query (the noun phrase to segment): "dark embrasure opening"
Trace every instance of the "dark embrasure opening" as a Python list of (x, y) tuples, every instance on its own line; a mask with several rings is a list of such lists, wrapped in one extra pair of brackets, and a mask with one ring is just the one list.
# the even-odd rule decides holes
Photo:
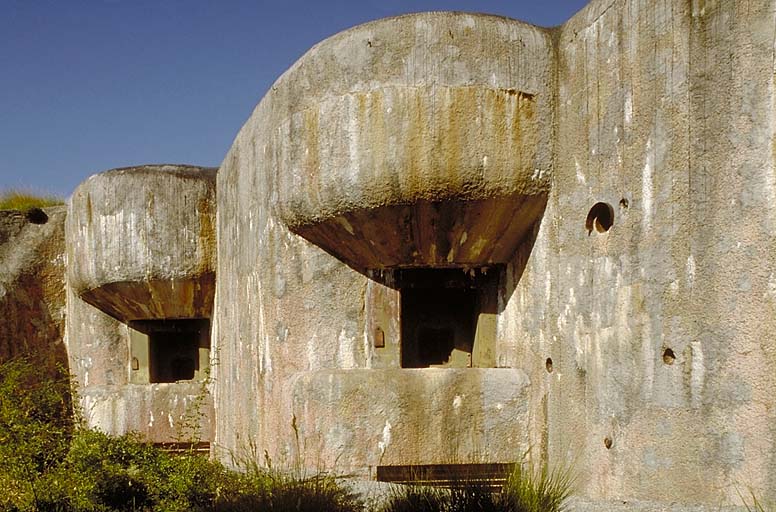
[(401, 295), (401, 367), (409, 368), (492, 366), (485, 360), (485, 345), (491, 344), (494, 333), (489, 333), (481, 315), (495, 315), (495, 297), (498, 281), (498, 269), (492, 269), (489, 273), (480, 269), (476, 270), (419, 268), (399, 270), (397, 277)]

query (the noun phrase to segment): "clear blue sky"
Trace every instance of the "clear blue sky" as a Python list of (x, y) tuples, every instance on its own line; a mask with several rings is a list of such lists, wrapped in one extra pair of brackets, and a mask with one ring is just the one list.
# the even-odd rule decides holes
[(457, 10), (498, 14), (545, 26), (559, 25), (586, 4), (588, 0), (414, 0), (271, 1), (250, 0), (0, 0), (0, 189), (25, 188), (68, 196), (76, 185), (93, 173), (116, 167), (149, 163), (186, 163), (218, 167), (240, 127), (274, 80), (313, 44), (344, 29), (374, 19), (411, 12), (435, 10)]

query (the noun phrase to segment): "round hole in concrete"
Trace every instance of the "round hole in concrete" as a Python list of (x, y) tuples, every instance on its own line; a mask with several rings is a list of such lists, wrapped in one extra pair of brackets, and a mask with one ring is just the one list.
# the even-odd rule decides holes
[(629, 202), (627, 198), (622, 198), (619, 202), (620, 207), (624, 208), (628, 208), (629, 206)]
[(666, 348), (663, 353), (663, 362), (668, 365), (670, 365), (674, 364), (676, 357), (672, 349), (670, 348)]
[(605, 446), (607, 450), (612, 448), (613, 442), (611, 438), (607, 436), (607, 437), (604, 438), (604, 446)]
[(552, 373), (553, 371), (553, 362), (552, 358), (547, 358), (545, 364), (546, 370), (548, 373)]
[(598, 202), (591, 208), (587, 216), (585, 226), (589, 235), (594, 228), (597, 232), (602, 233), (607, 231), (612, 227), (614, 220), (614, 210), (610, 204), (603, 202)]
[(26, 211), (26, 217), (29, 222), (33, 224), (46, 224), (49, 220), (47, 215), (42, 209), (38, 208), (32, 208)]

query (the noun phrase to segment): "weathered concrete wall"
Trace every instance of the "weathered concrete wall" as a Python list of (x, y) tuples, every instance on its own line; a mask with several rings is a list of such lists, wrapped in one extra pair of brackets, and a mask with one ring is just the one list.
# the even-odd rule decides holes
[(215, 227), (213, 223), (214, 215), (215, 169), (188, 166), (166, 165), (117, 169), (92, 176), (75, 190), (70, 200), (68, 220), (68, 283), (81, 298), (122, 321), (159, 318), (194, 318), (210, 316), (214, 290)]
[[(266, 449), (275, 462), (303, 458), (308, 464), (367, 473), (371, 465), (384, 464), (471, 462), (482, 460), (516, 460), (528, 447), (525, 374), (518, 368), (457, 371), (400, 369), (396, 358), (378, 361), (370, 336), (370, 296), (393, 296), (390, 290), (290, 231), (295, 230), (357, 268), (381, 266), (389, 253), (364, 249), (381, 243), (393, 255), (402, 251), (403, 233), (389, 210), (419, 200), (459, 197), (467, 199), (516, 198), (536, 197), (541, 207), (527, 210), (529, 227), (541, 211), (551, 173), (553, 81), (551, 40), (547, 31), (499, 17), (433, 12), (378, 21), (341, 33), (317, 45), (276, 82), (239, 134), (218, 173), (218, 262), (214, 336), (218, 362), (215, 370), (216, 442), (223, 453)], [(435, 437), (433, 430), (465, 410), (467, 427)], [(295, 421), (301, 439), (298, 447), (292, 425)], [(460, 229), (456, 241), (466, 242), (465, 229)], [(345, 253), (351, 241), (362, 249)], [(429, 256), (418, 261), (440, 263), (438, 258)], [(401, 254), (396, 261), (411, 265)]]
[(215, 169), (168, 165), (118, 169), (93, 176), (78, 187), (70, 200), (66, 231), (68, 254), (68, 305), (66, 342), (72, 370), (80, 385), (80, 397), (86, 424), (116, 435), (136, 430), (157, 443), (198, 438), (203, 441), (212, 441), (212, 399), (206, 381), (131, 383), (132, 361), (129, 323), (136, 320), (169, 320), (210, 318), (214, 289), (215, 218)]
[[(432, 12), (378, 21), (343, 32), (317, 45), (276, 82), (239, 134), (217, 174), (217, 213), (213, 212), (214, 172), (168, 166), (118, 170), (91, 178), (73, 195), (66, 230), (69, 260), (67, 343), (71, 364), (80, 380), (87, 422), (111, 432), (138, 430), (161, 442), (175, 437), (197, 397), (206, 397), (199, 427), (223, 457), (266, 454), (278, 465), (294, 462), (367, 476), (378, 465), (518, 460), (530, 448), (531, 457), (578, 468), (579, 510), (713, 509), (738, 502), (741, 488), (776, 501), (776, 345), (768, 336), (776, 330), (774, 116), (776, 1), (599, 0), (553, 32), (499, 17)], [(401, 369), (401, 290), (396, 275), (417, 267), (454, 268), (488, 277), (476, 298), (487, 348), (469, 355), (477, 368)], [(198, 381), (132, 385), (128, 322), (168, 318), (213, 318), (213, 406)], [(0, 237), (39, 237), (19, 219), (0, 219)], [(5, 251), (0, 243), (0, 265), (22, 269)], [(597, 202), (613, 222), (587, 214)]]
[[(738, 500), (736, 488), (751, 488), (769, 498), (776, 488), (773, 400), (775, 353), (766, 333), (773, 331), (773, 112), (774, 2), (650, 2), (595, 1), (553, 34), (505, 19), (436, 13), (383, 20), (341, 33), (315, 47), (275, 84), (238, 136), (219, 173), (219, 277), (216, 306), (218, 444), (230, 451), (252, 446), (279, 458), (296, 456), (292, 422), (315, 459), (356, 468), (392, 464), (472, 458), (481, 434), (450, 435), (415, 450), (386, 418), (407, 418), (425, 408), (433, 419), (447, 417), (446, 398), (425, 400), (423, 389), (436, 375), (463, 376), (453, 390), (494, 374), (396, 369), (397, 357), (379, 358), (372, 347), (370, 333), (376, 317), (396, 314), (396, 293), (375, 269), (406, 265), (450, 265), (504, 262), (480, 251), (447, 252), (469, 232), (460, 224), (438, 225), (452, 211), (467, 225), (467, 216), (454, 209), (425, 217), (412, 209), (434, 200), (477, 201), (485, 197), (550, 197), (534, 214), (527, 211), (501, 283), (496, 322), (496, 366), (512, 369), (521, 406), (503, 413), (514, 418), (510, 449), (491, 444), (481, 455), (494, 459), (516, 455), (516, 446), (533, 446), (533, 454), (553, 462), (573, 461), (581, 470), (580, 495), (595, 508), (634, 500), (642, 509), (667, 504), (713, 506)], [(585, 229), (587, 212), (597, 201), (610, 204), (615, 223), (608, 232)], [(488, 398), (480, 395), (470, 416), (478, 420), (491, 417)], [(435, 245), (441, 256), (422, 244), (439, 231), (455, 235)], [(425, 224), (438, 227), (401, 236), (402, 224)], [(520, 129), (500, 121), (520, 118)], [(389, 343), (399, 328), (384, 330)], [(510, 91), (522, 99), (511, 108)], [(375, 296), (389, 305), (375, 308)], [(533, 109), (527, 118), (520, 101)]]
[[(739, 502), (738, 490), (752, 489), (767, 500), (776, 497), (776, 438), (773, 388), (776, 383), (776, 346), (770, 336), (775, 328), (773, 281), (774, 258), (773, 69), (774, 2), (595, 1), (562, 27), (558, 41), (558, 140), (551, 193), (539, 234), (521, 279), (500, 320), (509, 364), (524, 367), (534, 387), (533, 407), (548, 433), (549, 460), (573, 460), (580, 471), (580, 495), (592, 503), (590, 509), (609, 510), (608, 501), (640, 501), (638, 508), (699, 504), (714, 509), (721, 504)], [(607, 233), (588, 232), (584, 225), (588, 208), (600, 200), (614, 207), (614, 225)], [(552, 374), (544, 368), (548, 356), (554, 361)]]
[(86, 425), (118, 436), (131, 431), (138, 432), (150, 441), (161, 443), (196, 440), (207, 442), (212, 440), (214, 430), (212, 396), (207, 382), (195, 381), (168, 383), (130, 383), (130, 327), (83, 301), (68, 287), (66, 342), (70, 368), (78, 383), (81, 409)]
[(47, 208), (40, 218), (17, 211), (0, 211), (0, 319), (0, 360), (20, 355), (35, 355), (51, 363), (67, 363), (65, 349), (62, 341), (64, 333), (65, 293), (64, 281), (65, 277), (64, 224), (66, 210), (63, 206)]
[(532, 224), (541, 214), (550, 178), (552, 133), (552, 69), (547, 32), (504, 18), (438, 13), (376, 21), (330, 38), (309, 51), (273, 86), (272, 101), (277, 111), (267, 120), (267, 142), (274, 150), (261, 154), (273, 173), (274, 203), (280, 219), (292, 230), (360, 270), (410, 265), (484, 265), (508, 261)]

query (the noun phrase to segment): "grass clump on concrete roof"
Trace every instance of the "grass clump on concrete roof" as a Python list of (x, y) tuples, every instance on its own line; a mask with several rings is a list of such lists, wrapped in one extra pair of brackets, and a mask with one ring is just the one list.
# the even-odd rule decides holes
[(12, 189), (10, 190), (0, 191), (0, 210), (13, 210), (26, 211), (35, 208), (42, 208), (64, 204), (64, 199), (59, 196), (48, 194), (37, 194), (29, 191)]

